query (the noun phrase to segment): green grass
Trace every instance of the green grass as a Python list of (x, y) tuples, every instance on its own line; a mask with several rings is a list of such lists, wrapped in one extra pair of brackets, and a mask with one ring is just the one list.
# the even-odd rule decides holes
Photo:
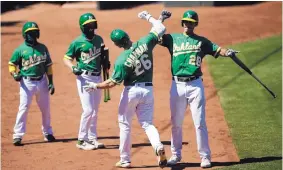
[[(259, 79), (278, 96), (275, 100), (254, 78), (244, 71), (229, 58), (220, 57), (216, 59), (207, 56), (206, 60), (209, 66), (209, 69), (220, 97), (220, 101), (225, 113), (225, 117), (230, 129), (231, 134), (239, 156), (242, 163), (221, 168), (224, 169), (268, 170), (282, 170), (282, 35), (272, 37), (229, 47), (242, 52), (238, 54), (238, 58), (244, 62)], [(247, 158), (258, 158), (252, 160)]]

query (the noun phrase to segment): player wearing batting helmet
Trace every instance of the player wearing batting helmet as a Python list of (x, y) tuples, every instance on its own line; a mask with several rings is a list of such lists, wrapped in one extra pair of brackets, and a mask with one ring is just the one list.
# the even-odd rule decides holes
[(91, 92), (100, 89), (111, 88), (124, 82), (125, 87), (121, 95), (118, 118), (120, 130), (120, 161), (116, 163), (117, 167), (127, 168), (131, 166), (131, 125), (132, 119), (135, 113), (137, 114), (138, 120), (145, 131), (155, 151), (158, 158), (158, 165), (162, 167), (166, 166), (167, 161), (163, 144), (161, 143), (158, 131), (152, 123), (154, 103), (152, 82), (153, 72), (153, 56), (152, 52), (159, 39), (165, 33), (165, 28), (163, 24), (155, 19), (147, 12), (143, 11), (137, 16), (148, 21), (153, 25), (152, 29), (148, 35), (140, 39), (135, 43), (131, 42), (129, 35), (124, 31), (120, 29), (116, 29), (112, 31), (110, 36), (115, 45), (124, 49), (124, 50), (116, 60), (114, 67), (114, 71), (110, 79), (100, 83), (89, 83), (83, 88), (86, 90)]
[[(37, 40), (40, 36), (40, 31), (37, 23), (33, 22), (26, 22), (22, 29), (22, 35), (25, 41), (20, 46), (15, 49), (9, 62), (9, 71), (15, 81), (19, 82), (20, 88), (20, 103), (15, 125), (14, 127), (13, 142), (14, 146), (20, 146), (23, 137), (26, 131), (26, 123), (28, 111), (34, 95), (36, 95), (36, 100), (39, 107), (42, 113), (42, 132), (44, 136), (44, 140), (50, 142), (56, 141), (53, 133), (52, 128), (50, 124), (50, 107), (49, 90), (51, 95), (54, 95), (55, 90), (53, 82), (52, 63), (47, 47), (43, 44), (38, 42)], [(17, 68), (19, 68), (19, 72), (17, 72)]]
[[(104, 147), (103, 143), (98, 142), (97, 137), (97, 120), (98, 110), (101, 98), (101, 90), (99, 90), (89, 93), (84, 90), (83, 87), (86, 83), (86, 81), (97, 83), (101, 82), (101, 66), (104, 61), (102, 60), (103, 56), (104, 44), (103, 38), (95, 33), (95, 31), (98, 27), (97, 26), (97, 20), (95, 16), (91, 13), (86, 13), (81, 15), (79, 19), (79, 24), (82, 34), (72, 41), (64, 57), (64, 62), (66, 66), (68, 66), (76, 77), (77, 87), (83, 110), (81, 117), (78, 137), (78, 141), (76, 145), (79, 149), (87, 150), (91, 150)], [(76, 58), (76, 66), (71, 62)]]
[[(171, 61), (172, 83), (170, 93), (170, 104), (171, 114), (172, 132), (171, 145), (172, 157), (168, 160), (168, 165), (174, 165), (181, 161), (182, 139), (182, 126), (185, 112), (188, 105), (190, 105), (190, 107), (196, 131), (197, 145), (201, 160), (201, 164), (200, 166), (204, 168), (211, 167), (211, 153), (208, 141), (208, 136), (205, 118), (205, 99), (203, 83), (201, 77), (202, 76), (201, 65), (203, 58), (207, 55), (213, 55), (216, 59), (219, 55), (229, 57), (235, 55), (236, 51), (229, 49), (222, 48), (217, 45), (206, 38), (195, 34), (194, 29), (198, 26), (199, 22), (198, 14), (194, 11), (190, 10), (184, 12), (181, 22), (181, 26), (185, 29), (183, 33), (165, 34), (162, 38), (161, 45), (168, 48), (171, 56)], [(161, 12), (160, 20), (163, 21), (168, 17)]]

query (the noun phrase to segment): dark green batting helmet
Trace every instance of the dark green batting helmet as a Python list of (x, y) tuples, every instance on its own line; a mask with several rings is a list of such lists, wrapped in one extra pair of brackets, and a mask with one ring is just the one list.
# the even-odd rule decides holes
[(39, 38), (39, 28), (37, 24), (38, 23), (32, 22), (26, 22), (23, 27), (22, 30), (22, 35), (25, 39), (26, 35), (26, 33), (30, 31), (36, 30), (38, 33), (36, 35), (37, 38)]
[(94, 15), (90, 13), (86, 13), (82, 15), (81, 14), (79, 21), (80, 28), (82, 32), (86, 31), (84, 29), (84, 25), (86, 25), (86, 24), (94, 22), (95, 26), (94, 29), (97, 29), (97, 21)]
[(198, 20), (198, 15), (195, 11), (190, 10), (186, 11), (183, 15), (183, 17), (181, 21), (181, 25), (183, 26), (183, 21), (188, 21), (193, 22), (197, 23), (195, 24), (198, 25), (199, 19)]
[(130, 38), (126, 32), (120, 29), (116, 29), (112, 31), (110, 37), (113, 42), (117, 45), (120, 46), (124, 46), (130, 39)]

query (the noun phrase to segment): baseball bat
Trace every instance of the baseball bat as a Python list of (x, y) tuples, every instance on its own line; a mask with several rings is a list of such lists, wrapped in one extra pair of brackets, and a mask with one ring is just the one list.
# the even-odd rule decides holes
[(274, 97), (272, 98), (276, 98), (276, 95), (265, 85), (255, 76), (252, 72), (240, 59), (235, 56), (237, 55), (234, 55), (230, 58), (238, 65), (249, 74), (258, 82)]
[[(107, 89), (102, 90), (104, 91), (104, 102), (105, 102), (109, 101), (107, 99)], [(104, 68), (103, 69), (103, 80), (106, 81), (107, 80), (106, 77), (106, 72)]]
[[(101, 47), (101, 51), (102, 61), (105, 61), (105, 47), (104, 43)], [(103, 81), (106, 81), (106, 72), (104, 64), (104, 62), (102, 62), (102, 67), (103, 77)], [(107, 99), (107, 93), (106, 89), (103, 89), (104, 95), (104, 102), (105, 102), (109, 101)]]
[[(106, 79), (106, 80), (109, 79), (109, 71), (108, 67), (109, 59), (109, 48), (105, 48), (104, 52), (105, 56), (104, 54), (106, 63), (105, 65)], [(110, 89), (106, 89), (106, 99), (108, 100), (112, 99), (110, 97)]]

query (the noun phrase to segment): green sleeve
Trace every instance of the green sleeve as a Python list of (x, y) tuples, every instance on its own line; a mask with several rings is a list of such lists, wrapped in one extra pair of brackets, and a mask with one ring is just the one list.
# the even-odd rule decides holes
[(72, 58), (73, 59), (77, 57), (76, 54), (77, 56), (77, 52), (75, 42), (72, 42), (69, 47), (65, 55)]
[(114, 70), (110, 79), (112, 81), (117, 84), (121, 84), (125, 78), (126, 76), (127, 71), (126, 68), (127, 70), (126, 66), (123, 65), (125, 64), (119, 63), (118, 63), (114, 65)]
[(46, 56), (47, 54), (46, 63), (46, 67), (47, 67), (51, 65), (52, 65), (52, 61), (47, 47), (46, 48)]
[(140, 39), (138, 42), (141, 43), (145, 43), (148, 47), (149, 49), (153, 49), (158, 42), (158, 36), (151, 32), (148, 34), (148, 35), (141, 38)]
[(203, 50), (205, 55), (208, 54), (214, 56), (216, 59), (219, 55), (220, 47), (216, 44), (207, 39), (205, 39), (204, 44)]
[(9, 62), (10, 63), (16, 65), (20, 65), (21, 63), (21, 58), (20, 51), (17, 49), (15, 49)]

